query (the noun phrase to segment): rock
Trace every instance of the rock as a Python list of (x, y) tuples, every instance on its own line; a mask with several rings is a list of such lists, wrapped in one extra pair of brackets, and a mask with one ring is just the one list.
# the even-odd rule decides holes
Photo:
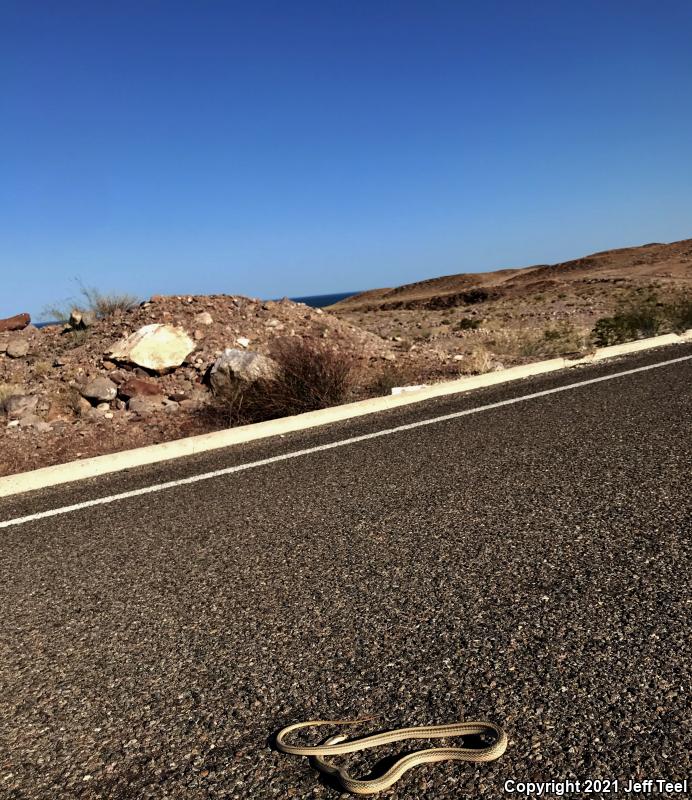
[(166, 324), (151, 324), (143, 327), (134, 333), (114, 345), (107, 354), (111, 359), (136, 365), (157, 372), (164, 372), (180, 366), (195, 347), (195, 343), (182, 328)]
[(162, 406), (163, 396), (149, 397), (139, 396), (141, 397), (134, 397), (129, 400), (127, 406), (128, 410), (141, 416), (146, 416), (157, 410)]
[(209, 379), (212, 389), (216, 394), (229, 395), (234, 395), (244, 387), (260, 379), (270, 379), (275, 375), (277, 364), (271, 359), (258, 353), (228, 348), (220, 355), (210, 370)]
[(96, 409), (100, 411), (109, 411), (110, 409), (110, 404), (107, 402), (102, 402), (97, 404)]
[(8, 318), (0, 319), (0, 332), (24, 330), (30, 323), (31, 319), (29, 313), (22, 313)]
[(56, 401), (52, 401), (46, 413), (45, 418), (48, 423), (63, 420), (67, 418), (67, 414), (65, 408)]
[(36, 409), (39, 397), (30, 395), (13, 395), (5, 400), (4, 405), (6, 414), (9, 419), (19, 419), (29, 414), (33, 414)]
[(78, 309), (72, 309), (69, 320), (69, 324), (72, 329), (85, 329), (91, 327), (96, 321), (96, 314), (92, 311), (85, 311)]
[(12, 358), (20, 358), (26, 356), (29, 352), (29, 342), (27, 338), (18, 336), (10, 339), (7, 344), (6, 355)]
[(157, 384), (149, 380), (145, 380), (137, 378), (130, 378), (119, 386), (118, 394), (121, 398), (127, 399), (138, 396), (156, 396), (161, 394), (161, 389)]
[(250, 343), (250, 339), (246, 337), (237, 337), (236, 341), (241, 347), (245, 348), (249, 347)]
[(121, 384), (128, 380), (130, 373), (121, 369), (117, 369), (110, 372), (108, 377), (117, 384)]
[(195, 316), (195, 322), (199, 325), (203, 325), (208, 326), (213, 324), (214, 320), (210, 313), (206, 311), (201, 312)]
[(203, 337), (205, 336), (204, 332), (199, 329), (195, 329), (193, 333), (193, 337), (196, 341), (200, 341), (205, 338)]
[(99, 376), (86, 384), (81, 391), (82, 396), (92, 401), (103, 402), (108, 402), (115, 399), (118, 389), (117, 385), (107, 377)]
[(51, 432), (53, 429), (51, 425), (47, 422), (43, 421), (39, 421), (33, 425), (35, 430), (40, 433), (44, 433)]
[(81, 396), (79, 396), (75, 403), (75, 411), (78, 415), (83, 416), (88, 414), (92, 409), (91, 405), (87, 399)]
[(19, 423), (22, 428), (35, 427), (43, 421), (36, 414), (30, 413), (24, 415), (19, 419)]

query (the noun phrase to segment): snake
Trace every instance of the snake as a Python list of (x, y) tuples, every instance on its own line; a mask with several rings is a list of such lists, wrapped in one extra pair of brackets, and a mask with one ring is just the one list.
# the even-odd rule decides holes
[[(347, 792), (359, 795), (373, 794), (389, 788), (409, 770), (418, 765), (446, 760), (477, 762), (488, 762), (497, 759), (505, 752), (508, 742), (504, 730), (491, 722), (468, 721), (439, 725), (399, 728), (349, 741), (347, 736), (341, 734), (330, 737), (322, 745), (312, 746), (290, 745), (285, 740), (291, 733), (308, 727), (353, 725), (371, 721), (373, 717), (359, 719), (315, 720), (300, 722), (286, 726), (276, 735), (275, 744), (278, 750), (288, 754), (312, 757), (315, 765), (319, 770), (336, 778)], [(367, 780), (359, 780), (352, 777), (344, 767), (338, 767), (325, 761), (325, 757), (342, 755), (403, 740), (445, 738), (469, 735), (493, 736), (493, 744), (477, 748), (457, 747), (440, 747), (421, 750), (402, 756), (380, 777)]]

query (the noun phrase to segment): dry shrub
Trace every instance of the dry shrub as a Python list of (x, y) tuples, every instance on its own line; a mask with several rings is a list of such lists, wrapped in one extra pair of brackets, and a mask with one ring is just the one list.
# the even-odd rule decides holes
[(228, 425), (246, 424), (289, 416), (339, 405), (348, 400), (354, 384), (356, 361), (352, 354), (336, 350), (325, 344), (313, 342), (296, 336), (274, 341), (270, 354), (278, 365), (275, 377), (257, 381), (241, 392), (231, 397), (217, 397), (215, 403), (204, 412), (209, 420)]
[(390, 395), (393, 388), (409, 385), (413, 383), (420, 382), (417, 375), (409, 369), (406, 369), (398, 365), (386, 364), (370, 383), (367, 387), (367, 394), (374, 397)]
[(106, 293), (94, 287), (85, 285), (81, 280), (77, 279), (80, 298), (72, 298), (63, 303), (46, 306), (41, 314), (46, 321), (68, 323), (72, 309), (83, 311), (92, 311), (98, 319), (108, 319), (133, 309), (139, 304), (139, 300), (136, 296), (129, 293), (110, 292)]
[(482, 374), (490, 371), (496, 367), (497, 363), (490, 352), (483, 347), (476, 347), (460, 364), (462, 372), (469, 374)]
[(553, 327), (539, 331), (528, 329), (509, 329), (498, 331), (488, 343), (493, 352), (506, 358), (519, 359), (536, 359), (579, 354), (589, 349), (589, 336), (581, 333), (568, 323), (560, 323)]

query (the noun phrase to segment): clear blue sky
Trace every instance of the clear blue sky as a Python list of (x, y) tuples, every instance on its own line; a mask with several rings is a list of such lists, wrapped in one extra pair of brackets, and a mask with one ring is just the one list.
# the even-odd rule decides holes
[(514, 0), (506, 2), (337, 0), (275, 2), (218, 0), (2, 0), (0, 7), (0, 316), (23, 310), (38, 314), (46, 303), (73, 295), (75, 275), (98, 287), (140, 294), (230, 292), (267, 297), (311, 294), (392, 285), (441, 274), (561, 260), (608, 247), (692, 237), (692, 4), (687, 0)]

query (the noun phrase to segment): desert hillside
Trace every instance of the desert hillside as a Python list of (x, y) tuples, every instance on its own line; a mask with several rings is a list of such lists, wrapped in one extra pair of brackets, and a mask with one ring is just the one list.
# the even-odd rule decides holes
[(650, 336), (666, 331), (692, 327), (692, 239), (666, 244), (650, 244), (601, 252), (561, 263), (439, 277), (391, 288), (375, 289), (346, 299), (327, 309), (342, 320), (389, 341), (397, 361), (390, 378), (394, 382), (415, 381), (421, 373), (421, 355), (429, 370), (433, 364), (450, 373), (482, 372), (536, 359), (586, 351), (598, 344), (607, 344)]
[(692, 284), (692, 238), (668, 244), (653, 243), (640, 246), (603, 251), (565, 262), (499, 270), (482, 273), (465, 273), (428, 279), (394, 288), (375, 289), (345, 299), (329, 309), (339, 312), (369, 310), (438, 309), (469, 305), (489, 299), (518, 298), (535, 293), (558, 293), (568, 290), (575, 292), (580, 288), (601, 284), (616, 286), (639, 286), (655, 281), (666, 287)]
[(0, 475), (163, 441), (235, 424), (290, 414), (390, 392), (393, 386), (428, 383), (554, 356), (583, 353), (597, 345), (654, 335), (661, 332), (691, 328), (692, 240), (666, 245), (651, 245), (599, 253), (562, 264), (438, 278), (396, 288), (371, 291), (342, 302), (325, 311), (288, 300), (273, 302), (231, 295), (154, 297), (141, 302), (87, 292), (85, 307), (71, 309), (63, 325), (35, 328), (25, 312), (0, 321)]

